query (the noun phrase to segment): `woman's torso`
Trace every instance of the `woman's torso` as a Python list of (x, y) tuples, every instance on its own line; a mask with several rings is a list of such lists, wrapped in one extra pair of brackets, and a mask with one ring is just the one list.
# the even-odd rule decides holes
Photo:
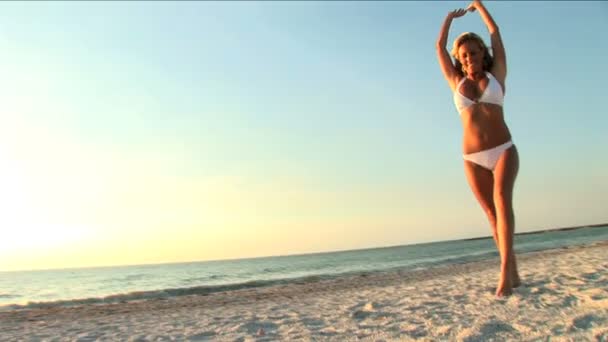
[(461, 117), (463, 128), (463, 153), (467, 154), (481, 151), (489, 149), (511, 140), (511, 136), (508, 128), (505, 122), (502, 105), (503, 91), (503, 87), (490, 73), (486, 73), (486, 77), (479, 80), (461, 80), (456, 86), (454, 90), (454, 98)]

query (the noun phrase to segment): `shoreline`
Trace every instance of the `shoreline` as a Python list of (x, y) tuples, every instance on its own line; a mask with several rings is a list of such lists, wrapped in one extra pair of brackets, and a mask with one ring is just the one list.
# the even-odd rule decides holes
[[(329, 254), (336, 253), (360, 251), (379, 249), (405, 247), (438, 243), (445, 243), (463, 241), (470, 241), (492, 239), (491, 235), (477, 237), (456, 239), (450, 240), (440, 240), (436, 241), (407, 244), (379, 246), (375, 246), (363, 248), (351, 249), (345, 249), (326, 251), (322, 251), (303, 253), (273, 255), (269, 255), (254, 257), (221, 259), (201, 260), (145, 264), (108, 265), (85, 267), (63, 268), (39, 269), (9, 270), (0, 270), (0, 274), (4, 273), (23, 272), (51, 271), (70, 270), (75, 270), (95, 268), (109, 268), (132, 267), (166, 265), (197, 263), (248, 260), (262, 259), (269, 258), (303, 256)], [(608, 228), (608, 223), (597, 224), (570, 226), (532, 231), (516, 232), (513, 236), (531, 235), (563, 231), (568, 231), (587, 228)]]
[[(0, 331), (10, 340), (61, 336), (66, 339), (127, 339), (139, 336), (199, 340), (281, 340), (290, 339), (341, 340), (375, 338), (388, 340), (429, 339), (465, 340), (474, 338), (521, 339), (561, 336), (586, 339), (608, 339), (608, 306), (608, 258), (605, 252), (608, 241), (523, 253), (517, 255), (524, 284), (506, 299), (494, 298), (493, 290), (498, 278), (498, 259), (438, 266), (423, 270), (373, 272), (315, 281), (299, 282), (213, 293), (115, 303), (24, 309), (0, 312)], [(479, 318), (487, 323), (477, 326)], [(516, 316), (517, 323), (510, 322)]]

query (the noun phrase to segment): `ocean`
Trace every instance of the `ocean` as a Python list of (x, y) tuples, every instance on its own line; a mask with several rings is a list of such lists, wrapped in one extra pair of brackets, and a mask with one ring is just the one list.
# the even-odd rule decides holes
[[(105, 303), (162, 298), (191, 294), (202, 295), (215, 292), (293, 282), (304, 282), (355, 274), (399, 270), (418, 270), (440, 265), (469, 262), (494, 258), (498, 259), (498, 253), (491, 238), (481, 238), (379, 248), (310, 254), (231, 260), (148, 265), (49, 270), (0, 272), (0, 311), (7, 311), (40, 307), (75, 305), (89, 303)], [(608, 225), (519, 234), (514, 239), (516, 253), (520, 253), (573, 246), (608, 240)]]

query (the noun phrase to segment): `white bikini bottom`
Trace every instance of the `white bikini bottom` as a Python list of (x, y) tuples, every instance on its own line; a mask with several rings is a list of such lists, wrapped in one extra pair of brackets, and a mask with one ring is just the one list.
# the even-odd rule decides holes
[(505, 151), (515, 144), (511, 140), (509, 141), (490, 149), (468, 154), (463, 154), (463, 159), (472, 162), (485, 168), (489, 170), (493, 171), (500, 157), (503, 153)]

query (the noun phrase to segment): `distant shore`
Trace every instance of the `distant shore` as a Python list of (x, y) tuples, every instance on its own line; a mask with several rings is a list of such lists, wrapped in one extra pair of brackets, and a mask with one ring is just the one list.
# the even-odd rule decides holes
[(98, 305), (84, 305), (72, 307), (58, 307), (0, 312), (0, 328), (2, 339), (8, 341), (53, 339), (64, 340), (123, 340), (264, 341), (288, 340), (349, 341), (367, 340), (376, 341), (443, 340), (471, 341), (484, 340), (544, 340), (548, 337), (557, 337), (566, 340), (608, 340), (608, 240), (595, 243), (520, 254), (518, 260), (523, 283), (508, 299), (497, 299), (493, 294), (498, 278), (498, 261), (494, 259), (454, 265), (446, 265), (418, 271), (393, 271), (363, 274), (313, 282), (295, 283), (198, 295)]
[[(529, 235), (546, 233), (551, 232), (563, 231), (567, 231), (585, 228), (589, 228), (608, 227), (608, 223), (604, 223), (600, 224), (582, 225), (575, 226), (571, 226), (555, 228), (552, 228), (541, 230), (522, 232), (515, 232), (515, 236), (524, 235)], [(462, 239), (462, 241), (482, 240), (485, 239), (492, 238), (492, 236), (484, 236), (482, 237), (478, 237)]]

